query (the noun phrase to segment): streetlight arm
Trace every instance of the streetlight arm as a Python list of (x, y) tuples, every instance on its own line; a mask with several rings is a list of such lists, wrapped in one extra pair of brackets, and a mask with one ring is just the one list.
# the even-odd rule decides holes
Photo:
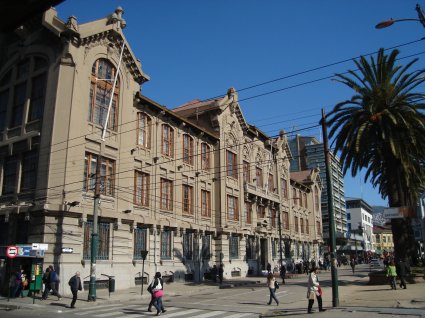
[(392, 19), (386, 20), (379, 23), (375, 26), (376, 29), (380, 29), (388, 27), (392, 25), (397, 22), (410, 21), (420, 21), (425, 28), (425, 18), (423, 15), (423, 21), (420, 19), (395, 19), (397, 20)]

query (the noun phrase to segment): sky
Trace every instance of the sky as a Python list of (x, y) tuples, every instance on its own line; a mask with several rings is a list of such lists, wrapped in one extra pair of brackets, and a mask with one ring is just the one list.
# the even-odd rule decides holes
[[(202, 100), (224, 95), (231, 86), (237, 90), (242, 111), (247, 121), (272, 137), (276, 136), (282, 128), (291, 135), (315, 136), (322, 141), (321, 128), (318, 124), (322, 107), (327, 114), (339, 102), (351, 98), (353, 92), (332, 79), (334, 75), (355, 68), (353, 60), (361, 56), (369, 56), (382, 48), (390, 50), (396, 48), (400, 50), (400, 64), (405, 64), (416, 58), (420, 59), (411, 70), (424, 68), (425, 54), (425, 28), (417, 21), (401, 21), (386, 29), (375, 29), (376, 23), (389, 19), (417, 19), (416, 0), (323, 0), (319, 1), (259, 0), (214, 0), (208, 1), (182, 0), (178, 1), (166, 0), (67, 0), (57, 6), (58, 16), (65, 22), (69, 16), (75, 16), (80, 24), (103, 18), (112, 13), (121, 5), (127, 25), (124, 34), (133, 52), (141, 61), (143, 70), (151, 79), (141, 87), (142, 94), (171, 109), (195, 99)], [(371, 205), (389, 205), (369, 182), (364, 183), (364, 171), (353, 177), (349, 171), (344, 179), (346, 197), (361, 198)], [(419, 3), (425, 8), (425, 1)]]

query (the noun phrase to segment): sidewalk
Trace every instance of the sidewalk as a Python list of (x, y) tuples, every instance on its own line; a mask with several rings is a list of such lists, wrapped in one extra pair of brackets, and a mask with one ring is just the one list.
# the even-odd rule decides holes
[[(341, 271), (339, 277), (339, 307), (332, 309), (332, 291), (329, 272), (319, 273), (324, 285), (324, 294), (323, 299), (324, 307), (328, 309), (324, 314), (316, 313), (325, 317), (340, 317), (344, 314), (344, 318), (364, 318), (365, 314), (369, 317), (383, 317), (402, 313), (404, 318), (425, 316), (425, 284), (421, 283), (407, 285), (407, 289), (390, 290), (389, 285), (367, 285), (368, 279), (366, 271), (351, 276), (346, 272)], [(135, 301), (140, 301), (141, 304), (148, 304), (151, 295), (145, 290), (148, 286), (144, 285), (143, 297), (141, 293), (141, 285), (124, 290), (120, 290), (109, 294), (108, 290), (102, 289), (97, 290), (97, 302), (88, 302), (88, 291), (79, 292), (78, 299), (76, 306), (82, 308)], [(207, 288), (235, 288), (243, 286), (255, 286), (264, 281), (264, 277), (251, 277), (245, 278), (226, 280), (222, 286), (207, 282), (203, 284), (175, 282), (164, 285), (168, 295), (173, 296), (182, 295), (186, 296), (199, 293)], [(29, 297), (23, 298), (16, 298), (8, 300), (4, 297), (0, 297), (0, 308), (8, 310), (23, 308), (44, 308), (55, 306), (66, 308), (71, 302), (71, 296), (64, 296), (61, 301), (57, 301), (55, 296), (50, 296), (48, 300), (41, 301), (38, 295), (33, 305), (33, 299)], [(261, 317), (275, 317), (296, 315), (297, 317), (312, 317), (306, 313), (307, 300), (301, 297), (292, 303), (285, 303), (285, 309), (277, 308), (265, 311)], [(292, 284), (300, 289), (300, 284), (304, 283), (307, 278), (303, 277), (288, 279), (288, 284), (286, 288), (290, 289)], [(317, 311), (317, 300), (314, 307)]]

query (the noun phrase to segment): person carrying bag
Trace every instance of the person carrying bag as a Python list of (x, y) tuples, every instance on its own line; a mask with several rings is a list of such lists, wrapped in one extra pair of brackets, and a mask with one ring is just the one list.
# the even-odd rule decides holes
[(162, 297), (164, 296), (163, 285), (163, 281), (161, 277), (161, 273), (157, 271), (154, 278), (150, 284), (147, 289), (150, 294), (152, 295), (151, 300), (148, 307), (148, 311), (152, 311), (151, 309), (152, 305), (156, 308), (158, 317), (161, 313), (165, 313), (166, 311), (164, 308), (162, 301)]

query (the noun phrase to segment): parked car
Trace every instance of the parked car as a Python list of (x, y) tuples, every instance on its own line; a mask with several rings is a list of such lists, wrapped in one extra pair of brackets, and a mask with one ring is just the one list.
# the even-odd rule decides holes
[(370, 264), (369, 263), (370, 267), (380, 267), (381, 265), (378, 259), (371, 259)]

